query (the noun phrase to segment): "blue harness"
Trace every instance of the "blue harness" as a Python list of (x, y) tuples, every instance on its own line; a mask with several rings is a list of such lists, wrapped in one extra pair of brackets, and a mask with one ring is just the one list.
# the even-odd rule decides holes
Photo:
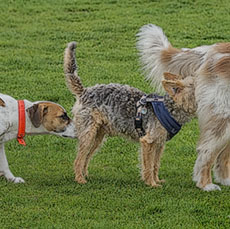
[(146, 105), (147, 103), (151, 103), (152, 106), (155, 114), (158, 119), (163, 127), (166, 129), (169, 134), (170, 139), (174, 136), (180, 131), (181, 127), (181, 125), (172, 117), (167, 109), (164, 104), (164, 100), (163, 96), (159, 96), (154, 94), (153, 97), (149, 98), (145, 95), (141, 98), (141, 100), (137, 102), (137, 114), (135, 120), (135, 127), (138, 133), (139, 137), (145, 136), (145, 132), (142, 126), (142, 114), (144, 114), (147, 112)]

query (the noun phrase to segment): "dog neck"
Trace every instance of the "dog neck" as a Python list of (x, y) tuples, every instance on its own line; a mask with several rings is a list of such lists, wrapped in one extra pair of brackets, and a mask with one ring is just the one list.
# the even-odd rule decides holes
[(164, 102), (165, 106), (168, 110), (174, 119), (181, 125), (183, 125), (191, 120), (195, 115), (196, 114), (192, 114), (188, 112), (187, 112), (177, 105), (175, 101), (167, 94), (164, 97)]

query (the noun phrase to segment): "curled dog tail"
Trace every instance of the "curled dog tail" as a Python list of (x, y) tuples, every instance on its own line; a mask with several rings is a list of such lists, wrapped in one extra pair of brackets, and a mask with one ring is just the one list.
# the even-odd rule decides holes
[(77, 70), (77, 66), (75, 54), (76, 46), (77, 46), (76, 42), (71, 42), (69, 43), (68, 44), (66, 50), (65, 48), (64, 57), (64, 71), (66, 79), (66, 82), (69, 89), (72, 93), (78, 97), (83, 93), (84, 89), (79, 76), (78, 75)]
[(161, 56), (163, 51), (166, 50), (171, 47), (171, 45), (166, 36), (161, 28), (155, 25), (151, 24), (148, 24), (141, 27), (138, 34), (137, 35), (137, 48), (139, 52), (140, 56), (140, 60), (147, 80), (151, 82), (152, 86), (156, 87), (157, 90), (161, 89), (161, 83), (163, 74), (165, 71), (165, 66), (163, 65)]
[(172, 47), (166, 36), (161, 28), (152, 24), (148, 24), (141, 27), (137, 36), (137, 48), (139, 52), (140, 56), (140, 60), (142, 65), (145, 77), (158, 92), (162, 92), (163, 90), (161, 82), (163, 79), (163, 73), (168, 72), (181, 75), (184, 78), (188, 76), (192, 76), (196, 74), (196, 72), (204, 61), (204, 57), (208, 50), (209, 50), (209, 46), (201, 46), (196, 48), (190, 49), (179, 49)]

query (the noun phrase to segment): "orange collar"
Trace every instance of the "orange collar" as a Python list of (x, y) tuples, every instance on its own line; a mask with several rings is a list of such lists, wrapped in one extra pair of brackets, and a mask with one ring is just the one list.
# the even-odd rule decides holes
[(24, 100), (18, 100), (18, 129), (17, 140), (19, 143), (20, 144), (25, 146), (26, 144), (23, 138), (25, 135), (25, 128), (26, 124), (25, 119), (25, 107)]

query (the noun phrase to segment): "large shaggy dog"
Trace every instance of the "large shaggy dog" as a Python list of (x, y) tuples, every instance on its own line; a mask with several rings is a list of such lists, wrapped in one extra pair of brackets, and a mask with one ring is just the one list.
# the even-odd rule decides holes
[(220, 190), (219, 186), (212, 183), (211, 172), (212, 167), (214, 164), (214, 174), (217, 182), (223, 185), (230, 185), (230, 43), (219, 43), (208, 46), (202, 46), (191, 49), (178, 49), (173, 47), (168, 40), (161, 28), (155, 25), (150, 24), (142, 27), (137, 35), (138, 37), (137, 47), (140, 53), (140, 57), (146, 77), (160, 91), (162, 87), (161, 82), (163, 72), (167, 71), (172, 73), (181, 75), (184, 79), (188, 76), (194, 76), (196, 80), (195, 96), (198, 107), (197, 112), (200, 129), (200, 136), (197, 148), (198, 156), (194, 168), (193, 180), (197, 182), (197, 186), (205, 191)]
[[(104, 139), (105, 135), (113, 136), (120, 135), (136, 141), (140, 141), (141, 147), (142, 171), (142, 178), (146, 184), (156, 188), (162, 182), (158, 177), (158, 172), (160, 164), (160, 158), (164, 148), (168, 133), (157, 118), (150, 104), (146, 104), (146, 111), (142, 114), (143, 120), (143, 124), (144, 136), (140, 137), (135, 127), (135, 117), (138, 109), (137, 104), (146, 93), (127, 85), (113, 84), (113, 83), (106, 85), (102, 84), (91, 87), (85, 88), (82, 84), (78, 75), (75, 57), (76, 42), (72, 42), (66, 47), (64, 58), (64, 71), (66, 76), (67, 84), (71, 92), (75, 95), (77, 100), (73, 108), (74, 120), (77, 131), (77, 136), (79, 140), (78, 153), (75, 162), (75, 180), (79, 183), (87, 183), (85, 178), (88, 174), (88, 165), (91, 158)], [(165, 106), (177, 122), (182, 125), (190, 120), (194, 116), (196, 109), (194, 94), (194, 84), (192, 76), (180, 81), (177, 76), (169, 74), (165, 74), (165, 78), (163, 81), (163, 86), (168, 93), (163, 98)], [(153, 94), (147, 96), (147, 98), (152, 98)]]

